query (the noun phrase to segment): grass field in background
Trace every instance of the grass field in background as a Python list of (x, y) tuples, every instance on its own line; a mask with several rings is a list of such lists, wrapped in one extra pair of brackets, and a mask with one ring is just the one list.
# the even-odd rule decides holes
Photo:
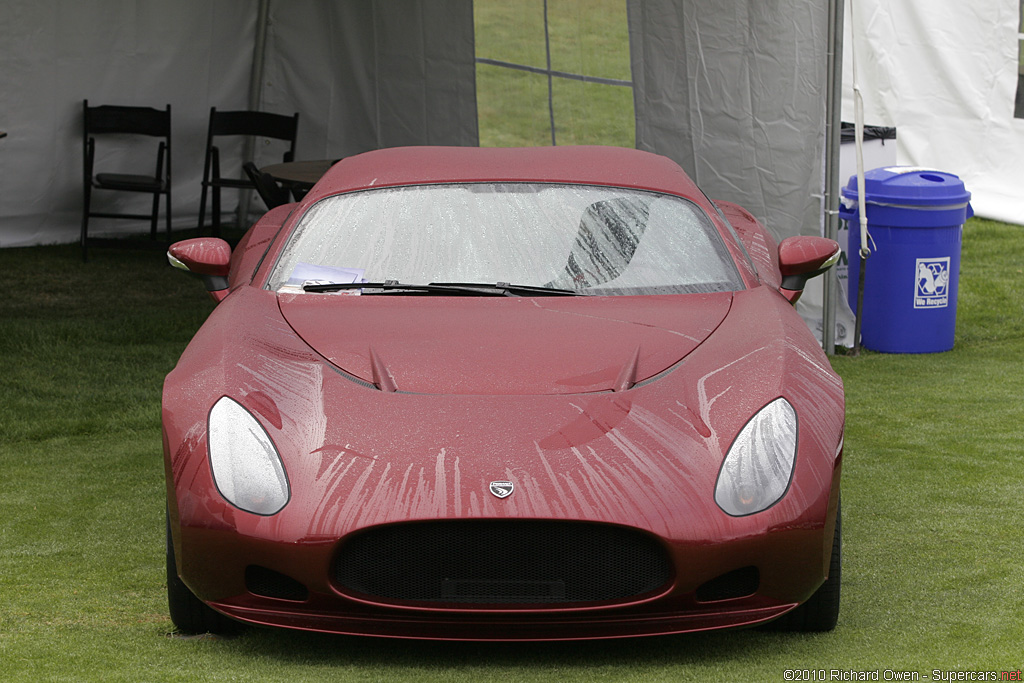
[[(547, 3), (552, 70), (594, 77), (629, 81), (631, 77), (629, 46), (625, 3), (620, 0), (553, 0)], [(477, 100), (481, 146), (551, 145), (547, 76), (482, 63), (477, 70)], [(632, 88), (555, 78), (552, 85), (557, 144), (600, 144), (633, 147), (635, 143)], [(547, 66), (542, 0), (515, 2), (484, 0), (475, 3), (476, 56), (540, 68)]]
[(212, 307), (199, 282), (166, 266), (159, 251), (96, 250), (85, 265), (74, 246), (0, 250), (0, 268), (9, 283), (0, 311), (0, 680), (238, 680), (589, 681), (782, 680), (786, 668), (878, 670), (1017, 670), (1022, 662), (1024, 597), (1020, 537), (1024, 522), (1020, 504), (1024, 471), (1021, 398), (1024, 393), (1024, 228), (972, 219), (965, 230), (956, 347), (945, 354), (836, 356), (833, 363), (846, 382), (848, 410), (843, 479), (845, 560), (843, 601), (839, 627), (830, 634), (806, 635), (743, 631), (590, 643), (478, 644), (408, 642), (254, 629), (233, 640), (174, 639), (165, 604), (163, 525), (164, 491), (159, 424), (160, 383)]

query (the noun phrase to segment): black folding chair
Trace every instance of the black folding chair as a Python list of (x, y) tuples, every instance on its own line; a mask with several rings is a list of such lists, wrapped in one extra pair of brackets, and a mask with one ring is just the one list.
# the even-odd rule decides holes
[[(150, 219), (150, 239), (156, 238), (161, 194), (166, 196), (166, 227), (168, 243), (171, 237), (171, 110), (169, 103), (165, 110), (141, 107), (104, 105), (91, 108), (84, 99), (83, 153), (84, 165), (84, 202), (81, 235), (83, 260), (87, 258), (87, 247), (98, 242), (88, 237), (89, 218)], [(161, 138), (158, 146), (155, 170), (152, 175), (129, 173), (93, 172), (96, 155), (96, 136), (103, 136), (112, 141), (112, 136), (144, 136)], [(92, 210), (92, 194), (93, 190), (104, 190), (153, 194), (152, 213), (144, 214)]]
[(291, 162), (294, 158), (299, 113), (290, 116), (254, 111), (218, 111), (213, 107), (210, 114), (202, 185), (198, 227), (201, 234), (204, 228), (208, 188), (212, 191), (212, 233), (219, 236), (221, 221), (221, 188), (243, 189), (257, 187), (250, 178), (239, 178), (222, 175), (220, 150), (213, 138), (224, 136), (252, 136), (282, 140), (290, 144), (282, 160)]

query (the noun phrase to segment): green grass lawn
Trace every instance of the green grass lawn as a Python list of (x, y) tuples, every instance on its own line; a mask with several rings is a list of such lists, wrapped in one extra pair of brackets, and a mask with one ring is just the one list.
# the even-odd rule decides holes
[(212, 306), (199, 283), (166, 266), (160, 252), (96, 249), (86, 265), (72, 246), (0, 250), (0, 268), (9, 284), (0, 312), (0, 680), (258, 680), (579, 681), (782, 680), (786, 668), (946, 670), (1017, 670), (1022, 662), (1024, 597), (1021, 543), (1024, 458), (1021, 397), (1024, 393), (1024, 228), (974, 219), (965, 230), (956, 348), (945, 354), (836, 356), (833, 362), (847, 383), (848, 415), (843, 481), (845, 554), (843, 606), (839, 626), (830, 634), (808, 635), (744, 631), (593, 643), (489, 644), (420, 643), (254, 629), (232, 640), (174, 638), (164, 599), (163, 492), (158, 400), (163, 377)]

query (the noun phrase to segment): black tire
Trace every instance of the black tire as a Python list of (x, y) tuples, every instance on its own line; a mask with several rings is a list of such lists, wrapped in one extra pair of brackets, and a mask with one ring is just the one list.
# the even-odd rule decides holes
[(837, 511), (829, 573), (828, 578), (806, 602), (766, 626), (767, 630), (780, 631), (825, 632), (833, 630), (837, 624), (840, 607), (842, 553), (841, 528), (841, 502)]
[(178, 632), (191, 635), (208, 633), (220, 635), (231, 635), (239, 632), (242, 625), (212, 609), (197, 597), (184, 583), (177, 574), (173, 543), (168, 518), (166, 528), (166, 566), (168, 605), (171, 619)]

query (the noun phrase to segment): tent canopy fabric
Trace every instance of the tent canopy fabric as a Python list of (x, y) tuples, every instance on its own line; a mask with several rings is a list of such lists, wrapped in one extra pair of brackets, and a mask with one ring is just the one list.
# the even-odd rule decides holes
[[(265, 107), (279, 109), (296, 108), (306, 113), (310, 128), (301, 132), (316, 142), (319, 157), (347, 156), (379, 148), (419, 144), (476, 145), (478, 140), (476, 102), (472, 3), (468, 0), (405, 0), (397, 12), (393, 2), (375, 0), (368, 2), (272, 2), (271, 26), (268, 39), (266, 76), (262, 96)], [(307, 158), (314, 153), (312, 143), (305, 150)]]
[[(880, 0), (847, 0), (845, 21), (854, 42), (860, 87), (864, 102), (865, 123), (896, 128), (896, 155), (898, 164), (934, 168), (959, 175), (972, 193), (972, 204), (976, 215), (1019, 224), (1024, 222), (1024, 196), (1019, 189), (1024, 181), (1024, 119), (1014, 118), (1016, 89), (1018, 85), (1020, 0), (976, 3), (944, 1), (921, 3)], [(844, 51), (844, 93), (842, 107), (844, 121), (853, 121), (852, 48)]]
[(731, 0), (715, 3), (713, 11), (701, 0), (629, 0), (629, 12), (638, 148), (667, 155), (681, 165), (710, 197), (740, 203), (762, 221), (778, 239), (795, 234), (821, 234), (824, 172), (828, 17), (827, 3), (786, 0), (765, 3)]

